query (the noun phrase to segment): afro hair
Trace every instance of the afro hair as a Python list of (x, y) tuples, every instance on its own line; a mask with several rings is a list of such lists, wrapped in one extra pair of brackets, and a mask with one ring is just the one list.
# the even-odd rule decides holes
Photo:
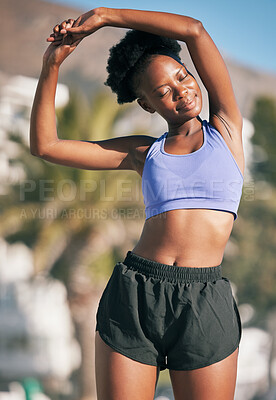
[(108, 77), (105, 83), (105, 85), (110, 87), (112, 91), (117, 94), (117, 102), (120, 104), (131, 102), (138, 98), (134, 86), (134, 74), (142, 72), (143, 67), (145, 67), (151, 55), (158, 54), (161, 50), (172, 54), (178, 58), (181, 50), (181, 47), (176, 40), (142, 31), (134, 30), (129, 30), (123, 38), (115, 45), (111, 47), (107, 67)]

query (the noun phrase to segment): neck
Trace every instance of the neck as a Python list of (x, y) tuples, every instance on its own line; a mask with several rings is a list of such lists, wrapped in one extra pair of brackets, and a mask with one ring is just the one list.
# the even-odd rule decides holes
[(176, 125), (168, 124), (168, 136), (175, 136), (180, 135), (187, 136), (197, 132), (202, 128), (202, 122), (201, 118), (198, 116), (180, 125)]

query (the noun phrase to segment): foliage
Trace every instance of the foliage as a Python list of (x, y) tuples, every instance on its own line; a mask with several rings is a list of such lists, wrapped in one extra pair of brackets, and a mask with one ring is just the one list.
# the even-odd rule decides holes
[(260, 153), (259, 147), (255, 147), (254, 157), (255, 161), (253, 165), (253, 174), (256, 179), (262, 179), (266, 180), (271, 184), (275, 186), (276, 184), (276, 100), (272, 98), (263, 96), (256, 99), (255, 105), (252, 117), (252, 121), (255, 129), (254, 135), (252, 139), (252, 144), (259, 146), (264, 150), (264, 154)]
[(275, 289), (276, 275), (275, 261), (276, 257), (276, 157), (276, 100), (266, 97), (261, 97), (256, 99), (252, 120), (255, 130), (252, 140), (254, 147), (254, 157), (252, 165), (252, 172), (253, 180), (245, 183), (241, 203), (239, 209), (239, 219), (235, 222), (229, 244), (233, 251), (226, 254), (223, 262), (225, 274), (236, 284), (239, 303), (251, 303), (256, 309), (259, 321), (264, 321), (265, 315), (276, 307), (276, 293)]
[(236, 284), (239, 303), (249, 303), (253, 305), (261, 318), (268, 312), (276, 307), (276, 293), (275, 289), (276, 275), (275, 261), (276, 257), (276, 189), (272, 193), (267, 199), (259, 198), (258, 192), (255, 193), (255, 198), (250, 201), (242, 199), (239, 210), (239, 216), (235, 224), (230, 241), (236, 250), (226, 257), (223, 262), (224, 273)]

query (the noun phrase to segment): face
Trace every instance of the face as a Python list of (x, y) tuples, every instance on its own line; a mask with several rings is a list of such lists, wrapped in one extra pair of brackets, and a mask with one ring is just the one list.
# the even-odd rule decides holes
[(155, 55), (150, 62), (140, 80), (139, 89), (140, 98), (138, 100), (139, 105), (150, 113), (157, 112), (170, 124), (175, 124), (184, 123), (189, 120), (198, 116), (202, 107), (202, 97), (200, 89), (196, 81), (187, 71), (184, 66), (171, 57), (163, 55)]

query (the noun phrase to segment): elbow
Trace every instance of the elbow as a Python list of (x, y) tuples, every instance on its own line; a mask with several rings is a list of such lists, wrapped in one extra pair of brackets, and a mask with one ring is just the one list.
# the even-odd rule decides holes
[(38, 154), (37, 150), (34, 149), (30, 147), (30, 154), (34, 156), (38, 156)]
[(41, 150), (43, 149), (37, 149), (30, 147), (30, 154), (34, 156), (39, 158), (43, 158), (43, 157), (45, 153), (45, 152)]
[(38, 157), (39, 158), (46, 159), (52, 155), (53, 154), (54, 144), (56, 144), (56, 142), (55, 142), (50, 145), (36, 146), (30, 146), (30, 153), (34, 156)]
[(30, 146), (30, 151), (31, 155), (41, 158), (46, 158), (44, 157), (50, 155), (51, 150), (56, 142), (56, 141), (50, 144), (45, 145), (44, 143), (43, 146), (40, 142), (40, 144), (31, 141)]
[(205, 29), (201, 21), (191, 18), (189, 23), (188, 28), (185, 28), (185, 32), (183, 32), (184, 41), (187, 43), (190, 41), (192, 42), (202, 37), (203, 34), (206, 33)]
[(199, 20), (194, 20), (192, 30), (193, 35), (191, 35), (195, 38), (197, 38), (201, 36), (205, 31), (205, 29), (202, 22)]
[(39, 157), (41, 156), (41, 151), (38, 144), (38, 140), (36, 138), (36, 133), (31, 127), (30, 134), (30, 139), (29, 146), (30, 154), (34, 156)]
[(37, 146), (35, 146), (31, 144), (30, 145), (30, 153), (31, 155), (39, 157), (40, 155), (39, 148), (38, 150)]

